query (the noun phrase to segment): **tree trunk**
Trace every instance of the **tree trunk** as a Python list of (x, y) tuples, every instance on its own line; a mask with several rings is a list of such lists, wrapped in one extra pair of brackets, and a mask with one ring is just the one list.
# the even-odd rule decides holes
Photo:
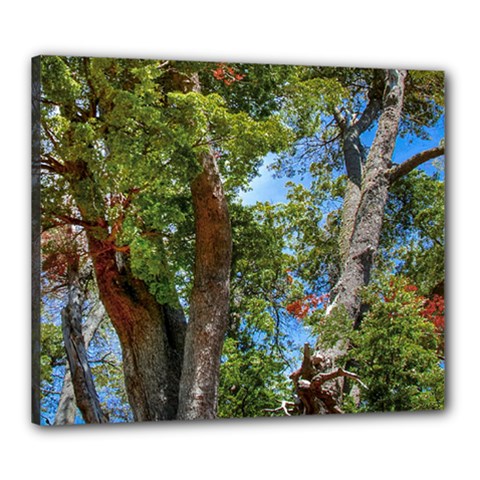
[(104, 423), (108, 422), (108, 418), (102, 411), (94, 383), (92, 374), (88, 363), (87, 350), (82, 333), (82, 308), (84, 303), (85, 297), (80, 284), (80, 275), (77, 256), (77, 260), (68, 266), (68, 299), (66, 307), (62, 311), (62, 326), (64, 342), (76, 403), (86, 423)]
[(191, 296), (190, 315), (186, 338), (186, 343), (181, 385), (179, 419), (215, 418), (216, 414), (220, 360), (225, 334), (228, 326), (230, 274), (232, 250), (231, 228), (227, 203), (215, 158), (211, 153), (206, 153), (201, 156), (202, 172), (196, 177), (191, 186), (194, 208), (196, 241), (195, 246), (194, 284)]
[(362, 183), (360, 200), (356, 214), (347, 257), (341, 276), (333, 291), (331, 306), (343, 306), (356, 327), (360, 321), (361, 306), (360, 289), (369, 283), (370, 275), (374, 256), (378, 249), (389, 185), (389, 170), (398, 130), (403, 105), (404, 83), (406, 72), (402, 71), (392, 70), (387, 73), (386, 89), (383, 106), (374, 141), (371, 147), (366, 161)]
[[(342, 227), (346, 230), (341, 237), (343, 264), (340, 277), (332, 291), (330, 304), (327, 309), (327, 317), (336, 312), (348, 315), (352, 330), (360, 325), (362, 312), (361, 289), (369, 283), (374, 257), (378, 249), (386, 202), (388, 196), (390, 167), (403, 105), (405, 71), (389, 70), (386, 75), (383, 103), (376, 134), (362, 172), (361, 189), (357, 188), (356, 181), (350, 180), (351, 185), (347, 190), (344, 218), (348, 220)], [(313, 379), (323, 372), (330, 372), (339, 367), (337, 359), (345, 354), (348, 348), (348, 339), (339, 342), (333, 348), (324, 346), (320, 335), (312, 360), (308, 362), (304, 361), (301, 368), (292, 375), (300, 399), (305, 398), (309, 400), (302, 401), (307, 412), (340, 413), (344, 384), (344, 375), (329, 380), (328, 388), (323, 387), (320, 392), (315, 390)], [(314, 366), (308, 369), (304, 368), (304, 364)], [(314, 402), (318, 404), (315, 408), (311, 407)], [(355, 170), (353, 180), (357, 177)], [(355, 149), (355, 141), (351, 145)]]
[[(74, 423), (77, 409), (77, 405), (75, 399), (75, 394), (70, 369), (67, 362), (60, 398), (54, 421), (54, 425), (68, 425)], [(82, 334), (84, 341), (87, 351), (90, 343), (105, 315), (105, 311), (101, 303), (98, 308), (91, 312), (83, 324), (82, 329)]]
[(150, 292), (144, 282), (133, 277), (128, 266), (128, 256), (123, 261), (119, 261), (119, 256), (110, 244), (95, 237), (92, 233), (88, 233), (89, 247), (93, 260), (100, 297), (119, 337), (123, 356), (123, 365), (127, 395), (132, 409), (135, 421), (153, 421), (175, 419), (177, 414), (179, 385), (183, 354), (183, 345), (185, 329), (185, 320), (182, 311), (166, 305), (159, 304)]
[(75, 201), (82, 218), (80, 223), (85, 229), (87, 237), (89, 253), (92, 259), (94, 272), (100, 298), (119, 338), (122, 351), (124, 376), (127, 395), (135, 422), (175, 419), (177, 414), (179, 385), (181, 373), (186, 322), (181, 308), (158, 303), (144, 282), (132, 276), (129, 264), (129, 254), (117, 252), (114, 239), (105, 219), (104, 200), (90, 176), (87, 163), (83, 159), (69, 165), (68, 179), (71, 185)]
[(344, 134), (343, 149), (345, 162), (347, 173), (347, 183), (343, 208), (342, 209), (342, 224), (339, 241), (340, 245), (340, 254), (341, 268), (343, 268), (348, 256), (351, 239), (355, 224), (355, 219), (361, 197), (362, 171), (364, 156), (359, 133), (356, 129), (348, 129)]
[(351, 239), (355, 225), (355, 220), (361, 197), (364, 164), (366, 159), (366, 151), (361, 140), (361, 136), (373, 123), (378, 116), (382, 106), (382, 98), (385, 80), (381, 70), (375, 70), (373, 76), (368, 95), (369, 99), (367, 106), (360, 117), (354, 120), (344, 116), (339, 111), (335, 111), (335, 117), (342, 134), (342, 147), (347, 178), (347, 184), (342, 214), (342, 226), (340, 234), (340, 249), (341, 269), (346, 262), (349, 252)]
[[(193, 287), (190, 300), (190, 312), (185, 341), (185, 348), (180, 389), (178, 419), (210, 419), (216, 416), (221, 353), (228, 324), (230, 279), (232, 250), (232, 236), (228, 208), (218, 167), (212, 148), (198, 155), (198, 161), (202, 169), (191, 184), (191, 188), (195, 225), (195, 258)], [(189, 76), (173, 70), (171, 79), (175, 89), (185, 93), (193, 91), (197, 93), (202, 92), (198, 75)]]

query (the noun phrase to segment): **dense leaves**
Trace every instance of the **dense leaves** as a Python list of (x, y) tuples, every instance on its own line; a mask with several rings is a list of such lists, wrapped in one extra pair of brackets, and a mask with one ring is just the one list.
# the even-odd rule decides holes
[(370, 309), (363, 322), (359, 332), (354, 338), (354, 346), (351, 353), (357, 372), (361, 372), (362, 378), (368, 389), (364, 391), (360, 410), (373, 411), (390, 411), (442, 409), (444, 401), (444, 371), (441, 366), (436, 352), (442, 343), (441, 335), (425, 309), (429, 309), (430, 302), (417, 294), (417, 288), (402, 277), (393, 277), (370, 287), (366, 296)]

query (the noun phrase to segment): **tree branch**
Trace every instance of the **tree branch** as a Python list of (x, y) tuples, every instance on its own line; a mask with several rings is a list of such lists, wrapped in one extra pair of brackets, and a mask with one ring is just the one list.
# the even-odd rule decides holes
[(51, 155), (50, 154), (46, 154), (41, 156), (41, 162), (42, 160), (41, 167), (43, 168), (54, 173), (61, 174), (63, 174), (67, 172), (67, 167), (63, 164), (57, 160)]
[(356, 374), (343, 369), (344, 368), (340, 367), (335, 370), (328, 373), (318, 373), (312, 380), (312, 384), (317, 383), (315, 384), (321, 385), (327, 381), (340, 377), (347, 377), (356, 380), (363, 388), (368, 389), (368, 387), (361, 381), (359, 376)]
[(357, 130), (360, 134), (366, 131), (372, 124), (375, 119), (378, 115), (380, 111), (381, 107), (381, 99), (374, 96), (369, 102), (367, 106), (361, 116), (357, 119), (355, 121), (353, 125)]
[(408, 173), (422, 164), (430, 160), (438, 157), (445, 154), (445, 146), (440, 146), (418, 153), (402, 163), (394, 166), (388, 172), (390, 183), (393, 183)]
[(56, 215), (56, 218), (63, 222), (63, 223), (71, 225), (75, 225), (84, 227), (86, 229), (91, 229), (100, 227), (100, 224), (91, 222), (85, 221), (81, 219), (65, 215)]
[(344, 133), (346, 129), (350, 126), (347, 120), (347, 119), (337, 107), (335, 107), (333, 113), (333, 115), (336, 121), (338, 126), (342, 132), (343, 133)]
[(286, 416), (291, 416), (291, 414), (288, 410), (288, 407), (294, 407), (296, 403), (283, 400), (280, 407), (279, 407), (272, 409), (265, 409), (262, 411), (274, 413), (282, 411), (284, 412)]

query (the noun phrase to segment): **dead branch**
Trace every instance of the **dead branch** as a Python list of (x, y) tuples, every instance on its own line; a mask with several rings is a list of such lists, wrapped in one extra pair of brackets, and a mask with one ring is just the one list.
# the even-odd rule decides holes
[(291, 414), (288, 410), (288, 407), (295, 407), (295, 403), (284, 400), (283, 400), (280, 407), (279, 407), (272, 409), (264, 409), (263, 411), (267, 412), (274, 413), (282, 411), (284, 412), (286, 416), (291, 416)]

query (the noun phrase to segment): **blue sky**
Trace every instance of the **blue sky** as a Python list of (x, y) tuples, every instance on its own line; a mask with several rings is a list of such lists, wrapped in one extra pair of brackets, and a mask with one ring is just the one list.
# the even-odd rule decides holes
[[(268, 202), (272, 203), (285, 202), (286, 198), (287, 189), (285, 185), (288, 181), (299, 182), (305, 185), (309, 184), (311, 178), (307, 173), (303, 181), (299, 176), (291, 178), (280, 177), (275, 179), (273, 171), (269, 170), (268, 166), (274, 161), (274, 155), (270, 154), (265, 157), (263, 164), (259, 170), (259, 174), (250, 184), (251, 190), (239, 193), (242, 199), (244, 204), (251, 205), (257, 202)], [(422, 151), (439, 145), (440, 141), (445, 137), (445, 132), (444, 117), (442, 117), (436, 126), (428, 130), (431, 140), (423, 140), (410, 136), (403, 138), (398, 138), (393, 156), (393, 163), (401, 163), (417, 153)], [(364, 144), (369, 145), (373, 139), (376, 130), (372, 130), (363, 136)], [(428, 173), (433, 173), (436, 168), (432, 165), (433, 161), (429, 161), (420, 167)]]
[(274, 178), (274, 172), (267, 167), (274, 161), (274, 155), (270, 154), (265, 157), (263, 164), (259, 170), (259, 175), (250, 182), (251, 189), (246, 192), (241, 192), (240, 195), (244, 204), (252, 205), (258, 201), (263, 202), (277, 203), (285, 201), (287, 190), (284, 184), (288, 181), (296, 181), (299, 179), (288, 179), (284, 177), (278, 178)]

